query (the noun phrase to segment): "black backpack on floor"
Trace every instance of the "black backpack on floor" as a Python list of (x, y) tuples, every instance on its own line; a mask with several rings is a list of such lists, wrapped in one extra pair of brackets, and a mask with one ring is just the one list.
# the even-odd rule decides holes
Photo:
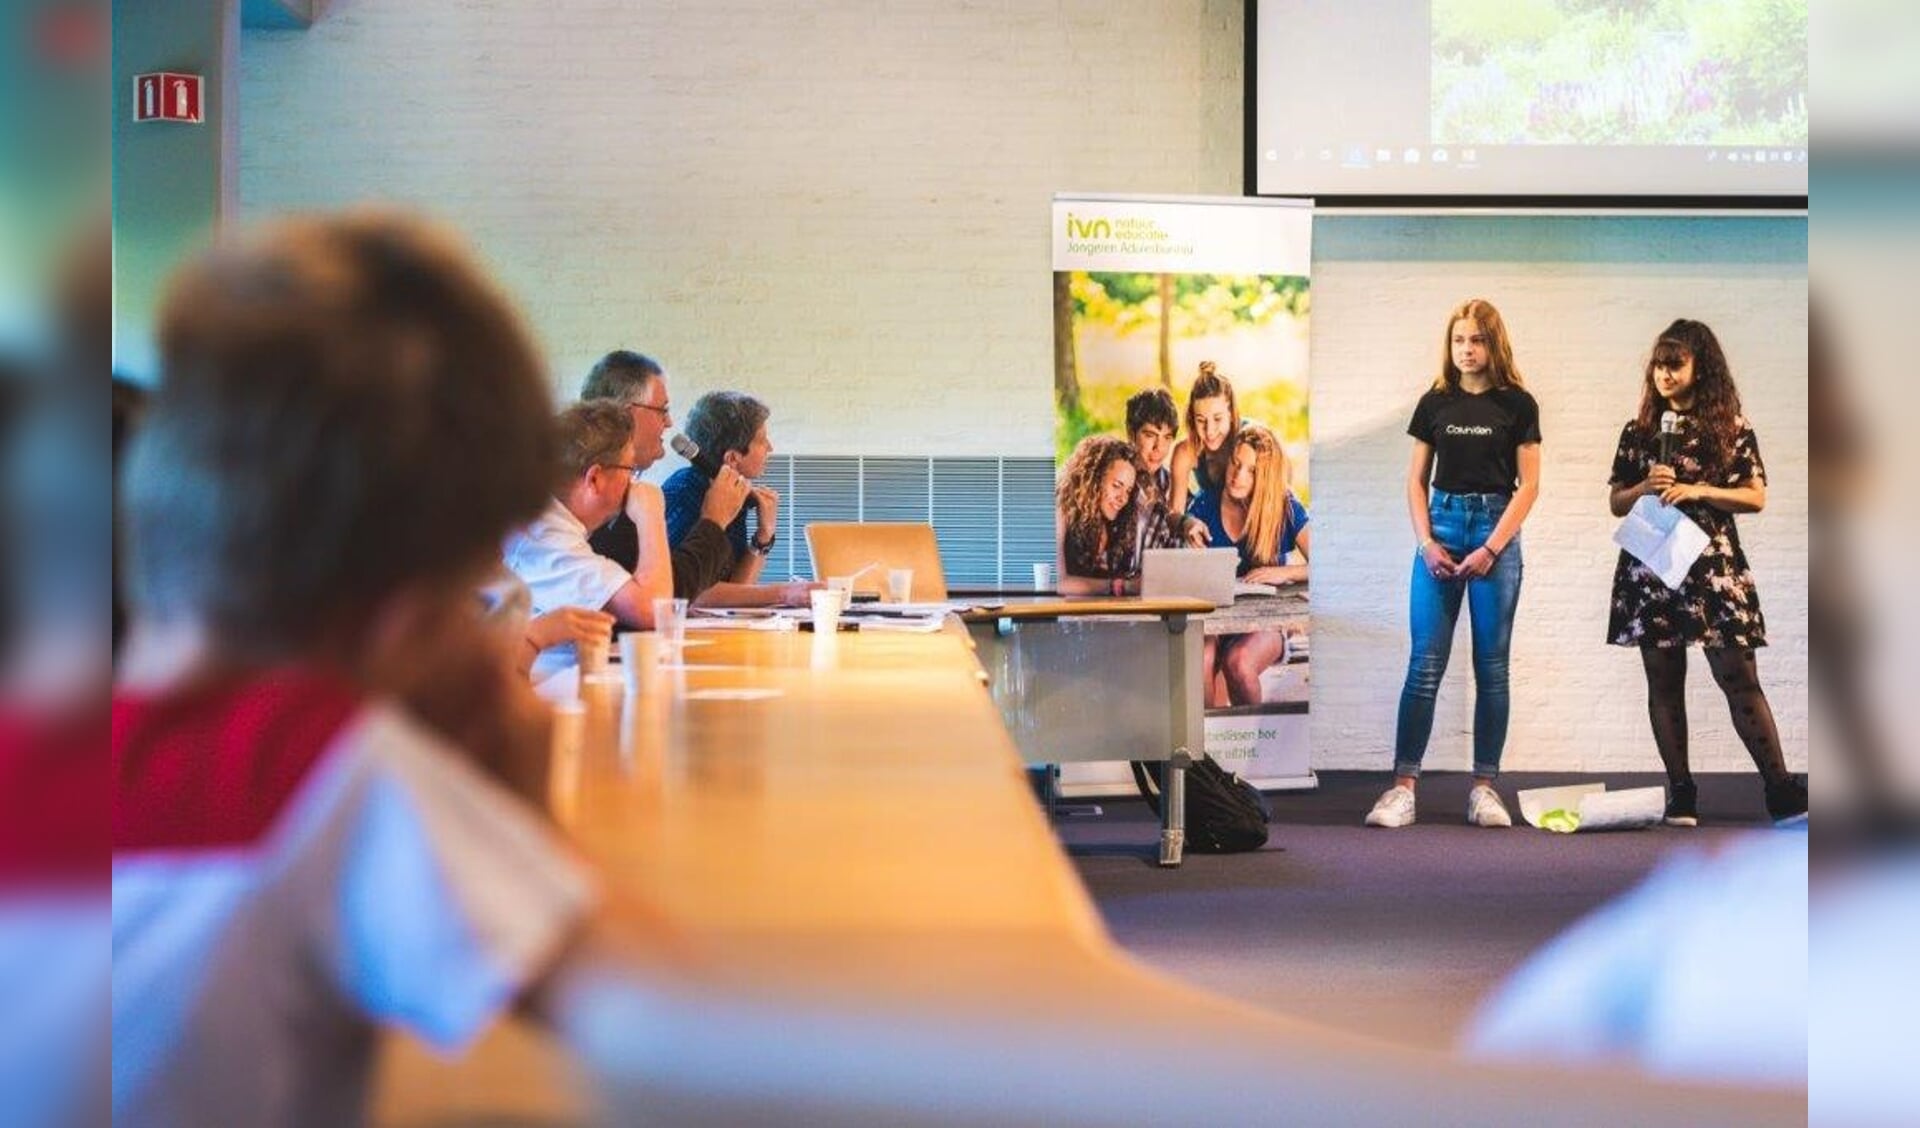
[[(1231, 853), (1257, 850), (1268, 842), (1271, 813), (1265, 798), (1257, 788), (1202, 754), (1185, 770), (1185, 848), (1200, 853)], [(1156, 816), (1161, 813), (1160, 785), (1164, 763), (1134, 761), (1131, 765), (1137, 787)]]

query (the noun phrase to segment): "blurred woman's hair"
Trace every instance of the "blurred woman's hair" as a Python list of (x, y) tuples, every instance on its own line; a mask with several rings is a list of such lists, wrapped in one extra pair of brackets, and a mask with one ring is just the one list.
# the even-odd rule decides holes
[(325, 638), (346, 637), (393, 592), (442, 577), (452, 583), (497, 554), (504, 535), (548, 505), (556, 453), (545, 368), (515, 309), (454, 235), (417, 218), (390, 211), (289, 219), (220, 243), (185, 266), (170, 284), (157, 324), (162, 378), (129, 449), (121, 484), (135, 615), (201, 624), (225, 652), (252, 660), (297, 653)]

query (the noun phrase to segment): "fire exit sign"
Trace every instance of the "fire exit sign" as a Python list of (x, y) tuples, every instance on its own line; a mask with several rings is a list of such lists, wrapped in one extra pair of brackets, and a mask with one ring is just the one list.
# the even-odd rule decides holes
[(158, 72), (138, 75), (134, 85), (134, 121), (167, 121), (197, 123), (203, 122), (203, 77), (198, 75), (170, 72)]

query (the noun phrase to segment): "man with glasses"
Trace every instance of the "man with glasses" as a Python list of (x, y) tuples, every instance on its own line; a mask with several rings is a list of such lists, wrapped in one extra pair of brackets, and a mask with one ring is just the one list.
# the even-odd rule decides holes
[[(581, 402), (614, 402), (627, 410), (632, 421), (636, 450), (633, 462), (645, 469), (665, 456), (665, 432), (672, 423), (665, 372), (655, 360), (630, 350), (615, 350), (599, 360), (585, 378), (580, 395)], [(734, 523), (751, 492), (751, 482), (728, 467), (701, 501), (696, 523), (670, 550), (673, 595), (690, 599), (730, 576), (735, 555), (725, 530)], [(658, 491), (649, 486), (632, 492), (628, 504), (602, 524), (590, 524), (589, 543), (593, 551), (632, 571), (638, 566), (641, 542), (638, 519), (632, 510), (650, 505), (657, 514), (665, 512)]]
[[(565, 607), (582, 607), (609, 612), (622, 626), (652, 629), (654, 601), (672, 594), (673, 584), (661, 496), (657, 487), (633, 481), (648, 464), (640, 448), (650, 439), (635, 428), (631, 412), (617, 403), (598, 401), (572, 405), (558, 415), (559, 461), (555, 493), (542, 515), (507, 541), (504, 563), (528, 586), (534, 617)], [(587, 533), (624, 511), (634, 514), (640, 533), (636, 564), (629, 569), (593, 551)], [(534, 664), (532, 675), (538, 681), (573, 663), (578, 656), (570, 645), (544, 650)]]

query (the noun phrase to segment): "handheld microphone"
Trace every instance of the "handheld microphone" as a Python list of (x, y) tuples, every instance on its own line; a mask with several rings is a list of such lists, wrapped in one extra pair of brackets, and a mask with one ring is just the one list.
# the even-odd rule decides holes
[(683, 433), (676, 433), (671, 439), (669, 444), (675, 452), (684, 458), (709, 479), (717, 479), (724, 465), (721, 459), (710, 452), (705, 450)]
[(1663, 465), (1672, 466), (1672, 447), (1680, 422), (1678, 414), (1670, 409), (1661, 414), (1659, 425), (1660, 435), (1660, 460)]

